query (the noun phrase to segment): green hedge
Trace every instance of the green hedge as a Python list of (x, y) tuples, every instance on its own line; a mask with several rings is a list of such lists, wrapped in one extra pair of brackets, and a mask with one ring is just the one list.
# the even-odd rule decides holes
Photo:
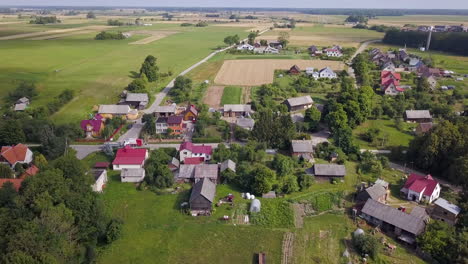
[(192, 141), (194, 143), (221, 143), (222, 141), (222, 139), (218, 137), (210, 137), (206, 138), (193, 138)]

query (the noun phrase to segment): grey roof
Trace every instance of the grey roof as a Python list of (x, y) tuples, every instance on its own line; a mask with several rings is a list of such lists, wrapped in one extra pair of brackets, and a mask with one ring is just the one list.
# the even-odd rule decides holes
[(213, 202), (215, 197), (216, 189), (216, 184), (215, 184), (208, 179), (204, 178), (196, 183), (193, 186), (189, 201), (191, 202), (196, 198), (201, 195), (202, 196), (211, 202)]
[(95, 181), (97, 181), (106, 171), (107, 170), (101, 169), (93, 169), (91, 172), (93, 175)]
[(304, 115), (301, 113), (293, 113), (295, 114), (291, 114), (291, 118), (293, 122), (293, 123), (302, 122), (304, 121)]
[(457, 215), (461, 212), (461, 208), (454, 204), (453, 204), (442, 198), (438, 198), (434, 203), (436, 205), (456, 215)]
[(378, 199), (386, 194), (386, 190), (382, 185), (378, 184), (374, 184), (374, 185), (366, 189), (366, 192), (369, 194), (370, 198), (374, 200), (378, 200)]
[(148, 94), (146, 93), (128, 93), (126, 97), (126, 101), (129, 102), (147, 102), (149, 101)]
[(251, 112), (251, 105), (245, 104), (225, 104), (223, 108), (224, 110), (224, 112), (232, 111), (233, 112)]
[(319, 71), (319, 73), (326, 72), (330, 74), (334, 74), (334, 72), (330, 67), (326, 67), (322, 69)]
[(312, 104), (313, 102), (312, 98), (308, 95), (307, 96), (297, 97), (287, 99), (288, 104), (291, 106), (298, 106), (303, 105)]
[(122, 177), (140, 177), (145, 176), (145, 170), (142, 168), (137, 168), (133, 169), (122, 169), (121, 174)]
[(27, 97), (23, 97), (19, 99), (18, 98), (17, 103), (21, 104), (22, 103), (29, 103), (29, 99)]
[(419, 206), (415, 206), (411, 211), (410, 215), (412, 215), (421, 218), (425, 220), (429, 218), (429, 215), (427, 213), (425, 208)]
[(385, 188), (388, 188), (389, 184), (389, 183), (381, 179), (377, 179), (375, 182), (375, 184), (379, 184)]
[(236, 172), (236, 163), (230, 159), (225, 161), (220, 164), (220, 171), (222, 172), (226, 170), (227, 169), (229, 169), (233, 171), (234, 172)]
[(197, 164), (199, 165), (195, 165), (194, 178), (204, 178), (217, 179), (218, 177), (218, 165), (216, 164)]
[(128, 114), (130, 111), (130, 107), (127, 105), (100, 105), (99, 108), (98, 113), (101, 114)]
[(26, 109), (27, 105), (28, 104), (22, 103), (18, 104), (15, 104), (14, 111), (22, 111)]
[(421, 61), (417, 58), (411, 58), (409, 62), (410, 67), (411, 66), (415, 66), (419, 64), (420, 62)]
[(314, 174), (317, 176), (323, 175), (332, 176), (345, 176), (346, 174), (346, 169), (344, 165), (332, 164), (315, 164), (314, 167)]
[(432, 117), (430, 113), (429, 110), (406, 110), (405, 113), (407, 118), (412, 119), (433, 118)]
[(170, 164), (175, 166), (178, 167), (180, 166), (180, 161), (174, 157), (173, 157), (170, 163)]
[(253, 129), (255, 123), (254, 119), (248, 118), (237, 118), (236, 123), (238, 126), (244, 128), (249, 129)]
[(293, 140), (291, 141), (292, 147), (292, 149), (294, 153), (312, 153), (313, 151), (313, 144), (312, 140)]
[(392, 225), (415, 235), (418, 235), (423, 232), (425, 227), (425, 223), (423, 219), (403, 212), (397, 209), (383, 204), (378, 202), (371, 199), (368, 199), (363, 208), (361, 213), (368, 215)]
[(176, 105), (174, 104), (166, 106), (158, 106), (155, 108), (155, 112), (158, 113), (175, 113), (176, 111)]
[(179, 173), (178, 178), (182, 178), (189, 179), (194, 177), (193, 174), (194, 176), (195, 166), (197, 165), (191, 165), (181, 164), (179, 168)]

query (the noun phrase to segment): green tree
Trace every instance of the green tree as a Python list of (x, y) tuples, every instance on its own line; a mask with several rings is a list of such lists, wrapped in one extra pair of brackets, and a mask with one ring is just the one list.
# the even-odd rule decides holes
[(8, 165), (0, 163), (0, 178), (13, 178), (14, 173), (13, 172), (13, 171)]
[(20, 143), (24, 143), (26, 139), (26, 138), (19, 121), (17, 120), (10, 120), (7, 122), (1, 122), (4, 124), (0, 124), (0, 145), (14, 145)]
[(353, 236), (353, 244), (354, 246), (361, 255), (367, 254), (373, 258), (374, 259), (377, 257), (379, 249), (379, 243), (376, 237), (375, 237), (371, 235), (364, 234), (359, 235)]
[(23, 97), (28, 97), (26, 98), (31, 99), (39, 94), (36, 87), (34, 83), (26, 82), (21, 82), (16, 88), (15, 90), (9, 93), (8, 94), (8, 101), (12, 103)]
[(314, 107), (308, 108), (305, 113), (305, 117), (304, 121), (308, 124), (310, 131), (314, 132), (315, 131), (318, 129), (321, 118), (321, 113), (317, 108)]
[(34, 158), (33, 164), (41, 170), (42, 170), (46, 169), (48, 166), (48, 162), (44, 155), (43, 155), (40, 153), (35, 153)]
[(253, 45), (255, 41), (256, 36), (257, 38), (257, 33), (253, 32), (251, 32), (250, 34), (249, 32), (248, 39), (248, 43), (251, 45)]
[(122, 220), (118, 218), (113, 218), (109, 223), (107, 226), (106, 231), (105, 238), (107, 243), (109, 244), (121, 237), (123, 224), (123, 220)]
[(299, 191), (299, 189), (300, 189), (298, 184), (297, 177), (296, 177), (292, 175), (288, 175), (290, 176), (286, 176), (283, 182), (282, 191), (287, 194)]
[(281, 154), (277, 154), (274, 158), (272, 164), (272, 168), (276, 170), (278, 176), (283, 177), (287, 175), (289, 175), (293, 172), (295, 165), (295, 163), (293, 159), (287, 156)]
[(290, 36), (289, 37), (289, 33), (285, 31), (280, 31), (279, 35), (277, 41), (278, 39), (278, 41), (282, 46), (284, 48), (288, 45)]
[(145, 93), (147, 92), (146, 88), (147, 84), (144, 80), (143, 78), (138, 78), (133, 80), (132, 80), (126, 89), (131, 92), (140, 93)]
[(89, 19), (95, 19), (96, 17), (96, 16), (93, 11), (89, 11), (87, 14), (86, 18)]
[(158, 80), (159, 74), (159, 69), (157, 65), (156, 66), (157, 58), (151, 55), (148, 55), (145, 59), (140, 69), (140, 77), (144, 74), (147, 78), (149, 82), (153, 82)]
[(156, 122), (155, 118), (153, 114), (144, 114), (142, 118), (142, 122), (144, 123), (144, 131), (149, 135), (156, 135), (156, 131), (155, 122)]
[(252, 191), (257, 194), (262, 194), (271, 191), (274, 184), (275, 184), (276, 180), (276, 176), (275, 172), (264, 165), (260, 164), (256, 164), (251, 173), (253, 179)]
[(422, 77), (419, 80), (418, 78), (416, 90), (418, 92), (426, 92), (430, 91), (430, 85), (427, 79), (428, 78)]

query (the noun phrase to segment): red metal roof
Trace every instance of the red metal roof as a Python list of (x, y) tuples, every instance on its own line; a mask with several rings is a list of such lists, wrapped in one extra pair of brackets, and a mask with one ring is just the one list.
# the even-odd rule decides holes
[(103, 121), (101, 120), (82, 120), (80, 124), (82, 130), (87, 131), (87, 126), (91, 126), (93, 131), (95, 132), (99, 132), (103, 124)]
[(30, 167), (19, 177), (23, 179), (29, 176), (33, 176), (37, 174), (39, 171), (39, 167), (38, 169), (35, 165), (31, 165), (31, 167)]
[(404, 188), (420, 193), (424, 190), (424, 195), (429, 196), (431, 196), (434, 190), (438, 183), (437, 181), (433, 179), (431, 175), (424, 176), (413, 173), (408, 177), (408, 178), (404, 186)]
[(12, 165), (20, 161), (24, 161), (26, 157), (26, 155), (28, 148), (26, 145), (20, 144), (18, 144), (14, 146), (5, 146), (1, 148), (1, 152), (0, 153), (1, 157), (7, 161), (8, 163)]
[(147, 151), (146, 149), (134, 149), (128, 146), (124, 148), (118, 149), (116, 156), (116, 157), (113, 162), (114, 165), (142, 165), (144, 162), (146, 157)]
[(94, 166), (94, 168), (108, 168), (110, 165), (110, 163), (108, 162), (96, 162)]
[(12, 183), (15, 190), (18, 191), (21, 186), (21, 184), (23, 181), (23, 179), (0, 179), (0, 187), (1, 189), (6, 182), (10, 182)]
[(189, 150), (193, 153), (205, 154), (210, 155), (212, 154), (212, 148), (211, 146), (199, 145), (195, 145), (191, 142), (183, 142), (180, 147), (180, 151), (185, 150), (185, 149)]
[(196, 165), (200, 164), (204, 162), (204, 158), (202, 157), (188, 157), (184, 159), (184, 164), (189, 165)]
[(382, 80), (384, 78), (392, 77), (398, 80), (401, 80), (401, 76), (400, 73), (396, 73), (391, 71), (383, 71), (381, 72), (381, 76)]

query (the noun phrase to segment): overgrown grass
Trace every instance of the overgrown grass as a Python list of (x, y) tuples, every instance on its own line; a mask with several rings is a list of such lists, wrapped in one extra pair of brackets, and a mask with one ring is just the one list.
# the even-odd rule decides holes
[(242, 92), (242, 88), (240, 87), (232, 86), (228, 86), (224, 88), (223, 93), (221, 100), (221, 105), (230, 104), (240, 104), (241, 100)]
[[(394, 120), (379, 119), (377, 120), (368, 120), (353, 130), (353, 134), (356, 142), (361, 148), (366, 149), (387, 149), (390, 147), (399, 146), (408, 147), (410, 141), (414, 138), (413, 131), (416, 125), (411, 123), (406, 123), (403, 121), (401, 121), (402, 130), (401, 131), (397, 129)], [(362, 139), (361, 135), (366, 132), (371, 128), (375, 128), (380, 130), (379, 134), (377, 138), (374, 142), (368, 142)]]
[(256, 225), (264, 227), (273, 228), (289, 228), (294, 226), (294, 218), (293, 211), (291, 207), (291, 204), (281, 199), (261, 199), (261, 211), (258, 213), (251, 213), (251, 222)]

